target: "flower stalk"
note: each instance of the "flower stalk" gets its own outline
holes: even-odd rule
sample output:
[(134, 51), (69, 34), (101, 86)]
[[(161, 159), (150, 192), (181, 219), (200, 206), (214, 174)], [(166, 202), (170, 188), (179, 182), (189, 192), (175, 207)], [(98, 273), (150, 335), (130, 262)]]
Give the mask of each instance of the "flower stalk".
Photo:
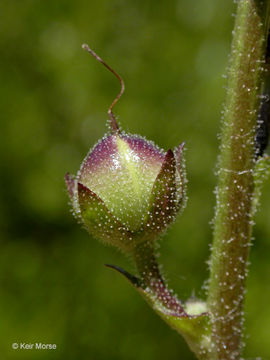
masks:
[(184, 142), (173, 150), (165, 151), (157, 147), (154, 143), (136, 135), (127, 134), (120, 129), (112, 110), (124, 91), (124, 83), (121, 77), (94, 52), (88, 45), (84, 44), (83, 48), (87, 51), (115, 75), (120, 82), (121, 88), (120, 92), (110, 106), (108, 112), (109, 118), (110, 132), (90, 150), (76, 175), (66, 174), (65, 178), (74, 214), (92, 236), (106, 243), (117, 247), (124, 253), (133, 259), (139, 276), (135, 276), (115, 265), (106, 265), (119, 272), (127, 278), (162, 319), (185, 338), (192, 351), (201, 359), (206, 359), (209, 351), (209, 316), (206, 311), (206, 302), (194, 300), (183, 305), (168, 287), (160, 271), (155, 252), (157, 239), (175, 219), (178, 214), (185, 204), (185, 189), (186, 183), (183, 154)]
[[(106, 243), (117, 247), (135, 261), (138, 277), (130, 274), (116, 265), (107, 265), (124, 275), (165, 322), (183, 336), (191, 349), (200, 360), (239, 360), (242, 348), (243, 307), (249, 250), (251, 239), (254, 212), (257, 205), (263, 178), (262, 174), (270, 171), (270, 157), (261, 157), (268, 141), (262, 127), (258, 128), (258, 111), (264, 70), (265, 44), (269, 18), (270, 0), (238, 0), (235, 28), (233, 34), (233, 39), (228, 80), (228, 87), (222, 132), (221, 149), (218, 166), (217, 204), (214, 226), (214, 236), (210, 266), (210, 274), (208, 302), (192, 299), (183, 304), (168, 287), (160, 271), (155, 252), (157, 239), (173, 221), (185, 203), (185, 176), (183, 156), (184, 142), (173, 150), (164, 151), (151, 142), (139, 136), (127, 134), (120, 129), (112, 110), (124, 91), (124, 83), (121, 77), (84, 43), (83, 47), (117, 77), (121, 86), (120, 92), (108, 109), (110, 132), (90, 150), (76, 175), (66, 174), (66, 183), (74, 213), (92, 236)], [(265, 141), (258, 146), (258, 139)]]
[(259, 96), (261, 91), (266, 32), (268, 31), (269, 7), (270, 1), (238, 0), (235, 27), (233, 33), (233, 38), (228, 79), (227, 97), (225, 105), (218, 171), (218, 185), (216, 193), (217, 200), (214, 227), (214, 235), (210, 265), (210, 276), (208, 304), (212, 319), (212, 350), (211, 359), (230, 360), (239, 359), (242, 347), (243, 309), (245, 290), (245, 281), (247, 273), (247, 264), (253, 224), (252, 213), (252, 206), (254, 194), (254, 180), (255, 150), (254, 141), (257, 123), (257, 112), (259, 105)]

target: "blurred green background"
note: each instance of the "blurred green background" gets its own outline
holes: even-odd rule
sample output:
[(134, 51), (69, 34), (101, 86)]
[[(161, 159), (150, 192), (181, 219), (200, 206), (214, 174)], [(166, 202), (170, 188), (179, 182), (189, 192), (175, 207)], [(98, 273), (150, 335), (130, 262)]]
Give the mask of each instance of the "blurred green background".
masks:
[[(0, 259), (0, 360), (32, 359), (83, 360), (133, 360), (194, 359), (183, 339), (163, 323), (123, 277), (104, 267), (103, 263), (112, 263), (134, 272), (132, 264), (113, 248), (106, 247), (90, 237), (76, 222), (70, 211), (63, 178), (67, 170), (75, 174), (88, 150), (106, 131), (107, 108), (119, 89), (119, 85), (112, 75), (88, 54), (81, 49), (81, 44), (86, 42), (124, 77), (126, 85), (126, 92), (115, 110), (124, 129), (129, 132), (144, 135), (166, 149), (186, 141), (186, 159), (188, 179), (188, 204), (182, 216), (168, 232), (161, 243), (160, 260), (169, 283), (184, 301), (193, 294), (204, 297), (203, 285), (208, 275), (206, 262), (209, 257), (209, 245), (211, 241), (211, 222), (214, 212), (215, 165), (218, 153), (218, 135), (226, 82), (222, 76), (226, 71), (233, 21), (234, 1), (212, 0), (146, 0), (142, 1), (122, 0), (2, 0), (0, 4), (0, 70), (1, 146)], [(246, 357), (270, 359), (269, 335), (270, 331), (270, 268), (269, 264), (270, 242), (270, 187), (268, 183), (264, 190), (261, 209), (256, 218), (255, 241), (252, 249), (246, 306)], [(12, 342), (40, 342), (57, 344), (57, 351), (12, 350)]]

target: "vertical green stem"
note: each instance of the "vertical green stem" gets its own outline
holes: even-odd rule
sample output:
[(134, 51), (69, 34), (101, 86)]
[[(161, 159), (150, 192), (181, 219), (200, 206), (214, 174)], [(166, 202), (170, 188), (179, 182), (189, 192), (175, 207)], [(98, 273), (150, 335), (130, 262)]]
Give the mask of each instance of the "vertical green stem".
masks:
[(256, 127), (258, 102), (261, 84), (262, 62), (265, 49), (265, 33), (267, 29), (269, 0), (260, 1), (252, 0), (238, 0), (235, 28), (234, 29), (229, 71), (227, 97), (225, 106), (219, 165), (216, 212), (214, 227), (214, 236), (210, 267), (210, 278), (208, 303), (212, 318), (212, 330), (213, 352), (212, 359), (229, 360), (239, 359), (242, 342), (243, 306), (247, 268), (247, 262), (251, 238), (252, 225), (251, 210), (254, 187), (253, 175), (254, 163), (254, 139)]

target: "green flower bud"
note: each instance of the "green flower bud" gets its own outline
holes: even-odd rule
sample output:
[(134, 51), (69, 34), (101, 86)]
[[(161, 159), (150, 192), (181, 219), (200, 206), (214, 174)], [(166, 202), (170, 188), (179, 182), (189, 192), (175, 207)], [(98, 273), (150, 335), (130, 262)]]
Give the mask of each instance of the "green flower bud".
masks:
[(183, 143), (175, 151), (169, 150), (165, 153), (151, 142), (135, 135), (128, 135), (120, 131), (112, 110), (114, 106), (124, 91), (124, 83), (120, 76), (84, 43), (83, 47), (117, 77), (121, 84), (121, 91), (113, 102), (108, 111), (112, 133), (102, 139), (88, 154), (83, 162), (79, 171), (75, 177), (66, 174), (66, 183), (70, 196), (75, 215), (79, 218), (86, 228), (93, 236), (118, 247), (125, 252), (130, 252), (138, 245), (146, 241), (152, 241), (167, 228), (174, 219), (184, 202), (184, 190), (185, 184), (182, 155)]
[(67, 173), (66, 182), (71, 199), (74, 211), (91, 234), (107, 243), (115, 245), (125, 251), (130, 250), (139, 242), (155, 238), (158, 234), (162, 233), (173, 220), (183, 204), (184, 188), (185, 183), (182, 166), (181, 168), (183, 143), (173, 152), (169, 149), (166, 154), (152, 143), (138, 136), (117, 133), (105, 137), (90, 152), (84, 160), (75, 179)]

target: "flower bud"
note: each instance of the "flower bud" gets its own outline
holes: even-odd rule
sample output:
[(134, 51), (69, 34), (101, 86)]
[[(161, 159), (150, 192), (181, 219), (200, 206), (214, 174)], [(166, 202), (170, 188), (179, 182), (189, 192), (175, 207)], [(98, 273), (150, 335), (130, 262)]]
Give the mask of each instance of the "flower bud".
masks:
[(172, 222), (184, 201), (184, 191), (185, 183), (182, 157), (183, 143), (173, 153), (170, 149), (166, 153), (149, 141), (134, 135), (127, 135), (120, 130), (112, 110), (124, 91), (125, 87), (122, 78), (93, 51), (87, 44), (81, 46), (118, 78), (121, 85), (121, 90), (109, 108), (108, 113), (110, 120), (111, 134), (102, 139), (88, 154), (75, 178), (66, 173), (66, 182), (75, 214), (93, 236), (118, 247), (125, 252), (132, 252), (140, 244), (154, 240)]
[(66, 173), (66, 183), (75, 213), (91, 234), (109, 244), (115, 245), (125, 252), (130, 252), (138, 243), (155, 239), (158, 235), (164, 231), (173, 220), (183, 204), (185, 183), (182, 157), (183, 143), (174, 152), (170, 150), (165, 153), (152, 143), (138, 136), (116, 132), (107, 136), (94, 146), (84, 160), (75, 178)]

